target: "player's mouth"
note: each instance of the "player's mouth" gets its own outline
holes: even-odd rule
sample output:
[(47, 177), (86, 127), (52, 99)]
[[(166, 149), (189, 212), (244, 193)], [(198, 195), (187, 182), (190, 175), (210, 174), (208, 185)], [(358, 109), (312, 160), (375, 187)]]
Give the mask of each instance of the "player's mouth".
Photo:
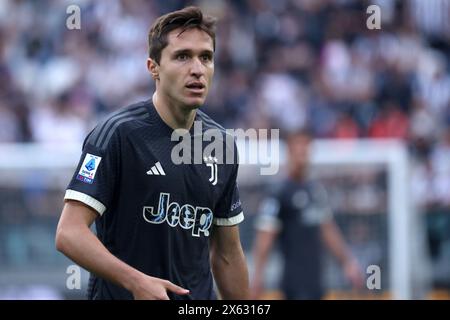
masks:
[(192, 81), (194, 82), (189, 82), (185, 87), (191, 92), (196, 94), (200, 94), (204, 93), (205, 89), (205, 85), (201, 82), (197, 81)]

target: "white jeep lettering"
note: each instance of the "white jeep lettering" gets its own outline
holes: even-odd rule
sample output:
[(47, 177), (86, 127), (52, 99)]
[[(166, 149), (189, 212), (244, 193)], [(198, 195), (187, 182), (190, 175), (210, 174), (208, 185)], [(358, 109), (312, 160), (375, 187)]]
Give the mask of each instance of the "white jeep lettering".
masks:
[(192, 235), (199, 238), (201, 231), (205, 236), (209, 236), (209, 229), (211, 226), (213, 218), (213, 212), (208, 207), (195, 207), (189, 204), (186, 204), (182, 206), (176, 202), (170, 203), (170, 193), (160, 193), (158, 208), (157, 212), (154, 214), (154, 207), (148, 206), (144, 206), (143, 211), (143, 219), (149, 223), (156, 224), (160, 224), (166, 221), (169, 226), (174, 227), (178, 225), (182, 228), (187, 230), (192, 229)]

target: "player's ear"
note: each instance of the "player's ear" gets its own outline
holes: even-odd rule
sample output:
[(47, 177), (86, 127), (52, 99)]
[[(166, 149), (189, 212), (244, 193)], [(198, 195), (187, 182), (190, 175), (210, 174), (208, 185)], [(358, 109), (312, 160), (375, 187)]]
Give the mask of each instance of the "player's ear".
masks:
[(159, 78), (159, 66), (157, 62), (150, 58), (148, 58), (147, 61), (147, 67), (152, 76), (152, 77), (154, 80), (158, 80)]

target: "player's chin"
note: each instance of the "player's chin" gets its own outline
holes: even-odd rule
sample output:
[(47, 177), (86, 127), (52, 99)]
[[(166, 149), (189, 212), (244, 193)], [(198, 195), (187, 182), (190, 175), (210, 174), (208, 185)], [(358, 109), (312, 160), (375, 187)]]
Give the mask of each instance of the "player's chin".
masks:
[(190, 108), (194, 109), (198, 108), (203, 105), (205, 101), (205, 97), (188, 97), (185, 101), (185, 105)]

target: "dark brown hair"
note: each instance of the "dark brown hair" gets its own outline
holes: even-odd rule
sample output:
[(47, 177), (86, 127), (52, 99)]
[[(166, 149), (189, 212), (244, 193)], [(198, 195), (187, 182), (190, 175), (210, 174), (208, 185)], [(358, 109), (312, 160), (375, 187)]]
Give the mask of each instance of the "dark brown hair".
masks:
[(199, 7), (190, 6), (180, 10), (171, 12), (160, 17), (155, 21), (150, 30), (148, 35), (149, 51), (149, 57), (154, 60), (159, 64), (162, 50), (168, 45), (167, 34), (172, 31), (178, 28), (181, 28), (180, 34), (189, 29), (194, 28), (198, 28), (206, 32), (213, 39), (213, 47), (215, 50), (215, 31), (216, 19), (210, 16), (204, 15)]

